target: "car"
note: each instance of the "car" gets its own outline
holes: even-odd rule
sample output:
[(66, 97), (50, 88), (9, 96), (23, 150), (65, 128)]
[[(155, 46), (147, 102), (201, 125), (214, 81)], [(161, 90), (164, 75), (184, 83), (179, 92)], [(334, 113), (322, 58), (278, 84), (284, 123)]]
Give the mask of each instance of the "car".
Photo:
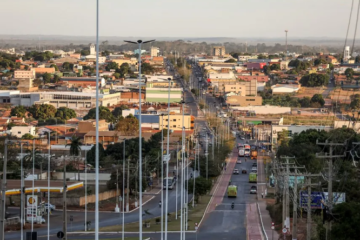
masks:
[(257, 170), (251, 170), (251, 173), (257, 173)]
[(242, 169), (242, 174), (247, 174), (247, 170), (246, 169)]
[(205, 131), (207, 130), (206, 127), (203, 127), (202, 130)]
[(255, 186), (251, 186), (250, 190), (250, 194), (256, 194), (257, 192), (257, 187)]
[(253, 172), (253, 170), (257, 171), (257, 167), (252, 167), (251, 169)]
[(237, 164), (241, 164), (243, 162), (241, 160), (237, 160)]
[(242, 140), (246, 139), (242, 136), (239, 138)]
[(46, 210), (47, 210), (49, 207), (51, 211), (52, 211), (56, 210), (56, 206), (48, 203), (44, 203), (43, 205)]
[(253, 163), (252, 166), (253, 167), (257, 167), (257, 163)]
[(234, 169), (233, 172), (233, 174), (239, 174), (239, 170), (238, 169)]

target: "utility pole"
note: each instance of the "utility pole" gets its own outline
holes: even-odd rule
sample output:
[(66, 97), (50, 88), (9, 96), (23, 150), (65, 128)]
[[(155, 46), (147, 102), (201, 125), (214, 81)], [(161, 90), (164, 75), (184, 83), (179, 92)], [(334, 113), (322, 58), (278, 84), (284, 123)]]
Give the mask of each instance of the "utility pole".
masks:
[(129, 212), (129, 195), (130, 189), (129, 191), (130, 187), (129, 189), (130, 176), (129, 178), (130, 172), (130, 159), (128, 159), (127, 170), (127, 195), (126, 199), (127, 197), (126, 202), (126, 212)]
[(295, 165), (295, 163), (289, 163), (289, 159), (295, 159), (295, 157), (281, 156), (282, 159), (286, 159), (286, 163), (283, 163), (284, 166), (285, 164), (286, 171), (284, 174), (284, 181), (283, 200), (283, 224), (289, 231), (290, 227), (290, 214), (289, 201), (290, 203), (289, 196), (289, 180), (290, 168), (289, 170), (290, 165)]
[(5, 139), (4, 148), (3, 168), (3, 177), (2, 181), (1, 198), (1, 204), (0, 211), (1, 209), (0, 222), (0, 239), (5, 239), (4, 237), (5, 215), (6, 209), (5, 211), (6, 202), (6, 198), (5, 193), (6, 195), (7, 181), (7, 149), (8, 139)]
[[(327, 203), (330, 212), (332, 211), (333, 201), (333, 192), (332, 188), (333, 174), (333, 158), (341, 158), (345, 157), (345, 154), (341, 155), (333, 155), (333, 153), (334, 147), (339, 146), (345, 146), (347, 142), (341, 143), (336, 143), (328, 142), (328, 140), (327, 140), (323, 143), (318, 142), (318, 139), (316, 142), (317, 145), (325, 146), (329, 146), (329, 154), (325, 153), (325, 155), (321, 155), (317, 153), (315, 157), (320, 158), (328, 159), (328, 203)], [(331, 231), (331, 223), (329, 220), (327, 223), (326, 232), (326, 236), (329, 236)], [(326, 239), (331, 240), (331, 235), (330, 237)]]
[(312, 221), (311, 216), (311, 187), (313, 186), (317, 187), (320, 185), (316, 184), (312, 184), (311, 181), (311, 177), (319, 177), (322, 175), (318, 174), (308, 174), (304, 176), (308, 177), (307, 178), (307, 196), (307, 231), (306, 240), (311, 240), (311, 225)]
[(63, 240), (66, 240), (67, 238), (67, 203), (66, 194), (67, 190), (66, 177), (66, 161), (64, 156), (64, 158), (63, 181), (63, 231), (64, 235)]

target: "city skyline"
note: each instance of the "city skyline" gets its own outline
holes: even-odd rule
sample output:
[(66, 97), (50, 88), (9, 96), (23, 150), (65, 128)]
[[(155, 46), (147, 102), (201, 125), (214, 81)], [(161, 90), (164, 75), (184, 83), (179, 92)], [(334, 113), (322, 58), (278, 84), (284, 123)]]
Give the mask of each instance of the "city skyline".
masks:
[[(345, 38), (351, 1), (319, 0), (315, 2), (310, 0), (301, 1), (271, 0), (262, 3), (246, 1), (225, 0), (220, 2), (212, 0), (200, 0), (194, 1), (184, 0), (177, 6), (164, 0), (150, 1), (140, 0), (133, 2), (120, 2), (114, 0), (100, 1), (100, 36), (117, 36), (124, 37), (129, 36), (156, 37), (187, 37), (191, 38), (222, 37), (240, 38), (249, 37), (278, 38), (284, 36), (284, 30), (289, 29), (289, 38)], [(34, 2), (22, 0), (17, 1), (3, 0), (3, 6), (8, 9), (16, 9), (16, 16), (13, 11), (4, 11), (3, 18), (12, 20), (2, 27), (2, 35), (52, 35), (75, 36), (95, 36), (95, 1), (81, 0), (74, 1), (66, 0), (62, 1), (63, 4), (41, 0)], [(349, 34), (352, 38), (355, 22), (357, 5), (355, 3)]]

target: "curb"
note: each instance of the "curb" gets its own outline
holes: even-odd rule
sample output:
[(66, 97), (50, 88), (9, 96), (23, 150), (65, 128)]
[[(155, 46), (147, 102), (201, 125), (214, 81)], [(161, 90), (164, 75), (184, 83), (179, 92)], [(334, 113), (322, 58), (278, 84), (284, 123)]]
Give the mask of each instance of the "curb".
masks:
[[(95, 232), (91, 231), (93, 232), (70, 232), (66, 233), (69, 235), (70, 234), (86, 234), (90, 235), (91, 234), (95, 234)], [(118, 234), (122, 233), (121, 231), (119, 232), (99, 232), (99, 234)], [(156, 234), (161, 233), (161, 231), (155, 232), (157, 231), (153, 232), (147, 232), (143, 231), (143, 234)], [(136, 234), (140, 232), (138, 232), (124, 232), (124, 234)], [(181, 231), (168, 231), (168, 233), (181, 233)], [(187, 233), (196, 233), (196, 231), (184, 231)]]
[(259, 205), (260, 204), (256, 203), (259, 216), (261, 224), (262, 231), (264, 236), (266, 240), (268, 240), (268, 237), (263, 224), (261, 212), (259, 206)]

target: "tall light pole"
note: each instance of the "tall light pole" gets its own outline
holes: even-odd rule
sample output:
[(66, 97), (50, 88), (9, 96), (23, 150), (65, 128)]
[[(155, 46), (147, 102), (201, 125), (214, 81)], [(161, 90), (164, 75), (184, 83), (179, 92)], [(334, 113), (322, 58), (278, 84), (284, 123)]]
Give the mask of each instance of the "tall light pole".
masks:
[(288, 30), (285, 30), (286, 39), (285, 40), (286, 49), (285, 53), (285, 57), (287, 60), (287, 53), (288, 47), (287, 40)]
[(48, 198), (47, 215), (47, 232), (48, 232), (47, 236), (47, 240), (51, 239), (50, 238), (50, 163), (51, 155), (50, 157), (51, 151), (51, 141), (50, 136), (51, 132), (48, 132), (49, 147), (48, 152)]
[[(96, 137), (95, 142), (96, 140), (95, 149), (95, 240), (99, 240), (99, 0), (96, 0)], [(65, 234), (65, 238), (66, 240), (66, 236)]]
[(21, 160), (21, 202), (20, 206), (21, 222), (21, 240), (23, 240), (23, 235), (24, 217), (24, 183), (24, 179), (23, 162), (23, 144), (24, 143), (20, 142)]
[(168, 120), (167, 139), (167, 149), (166, 174), (167, 179), (166, 182), (166, 191), (165, 216), (165, 240), (167, 240), (168, 218), (168, 188), (169, 164), (170, 156), (169, 147), (169, 143), (170, 125), (170, 92), (171, 78), (168, 78)]
[[(124, 138), (123, 141), (123, 177), (122, 182), (123, 180), (122, 197), (122, 240), (124, 240), (124, 230), (125, 208), (125, 176), (125, 167), (126, 161), (125, 156), (126, 158), (125, 149), (126, 138)], [(129, 190), (129, 187), (128, 188)]]
[(162, 112), (161, 117), (161, 137), (161, 240), (163, 240), (164, 234), (163, 229), (164, 225), (163, 216), (163, 205), (164, 200), (163, 191), (164, 186), (163, 171), (164, 160), (163, 155), (163, 146), (164, 142), (163, 133), (164, 128), (163, 127), (163, 118), (164, 114)]
[(142, 91), (141, 86), (141, 48), (142, 44), (150, 43), (156, 40), (152, 40), (146, 41), (139, 40), (136, 42), (130, 41), (126, 41), (124, 42), (135, 44), (137, 44), (139, 48), (139, 58), (138, 62), (139, 68), (139, 239), (142, 239), (142, 140), (141, 125), (142, 121), (141, 114), (141, 95)]
[(86, 232), (88, 227), (87, 220), (87, 151), (85, 151), (85, 158), (84, 162), (85, 168), (84, 166), (85, 174), (85, 214), (84, 218), (85, 222), (85, 230)]

